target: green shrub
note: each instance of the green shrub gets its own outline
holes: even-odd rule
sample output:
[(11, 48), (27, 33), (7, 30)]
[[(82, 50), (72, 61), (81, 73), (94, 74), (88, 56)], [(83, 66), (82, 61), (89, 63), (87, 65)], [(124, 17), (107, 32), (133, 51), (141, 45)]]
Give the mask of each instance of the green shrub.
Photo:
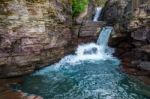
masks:
[(72, 6), (73, 16), (77, 16), (78, 15), (85, 10), (85, 9), (89, 2), (89, 0), (72, 0)]

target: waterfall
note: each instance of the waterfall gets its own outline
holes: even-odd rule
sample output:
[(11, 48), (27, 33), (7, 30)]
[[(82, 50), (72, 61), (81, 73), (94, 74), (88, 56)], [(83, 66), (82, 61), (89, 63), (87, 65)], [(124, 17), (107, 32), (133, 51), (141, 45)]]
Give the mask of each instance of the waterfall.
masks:
[(114, 51), (112, 48), (108, 47), (108, 43), (110, 36), (111, 32), (113, 31), (113, 27), (109, 26), (104, 26), (106, 27), (103, 27), (101, 31), (96, 44), (94, 43), (86, 44), (78, 46), (76, 53), (76, 54), (78, 58), (78, 59), (82, 60), (93, 59), (93, 60), (98, 59), (105, 59), (103, 60), (110, 58), (112, 54)]
[[(38, 74), (44, 74), (49, 70), (48, 68), (51, 68), (51, 70), (59, 70), (62, 66), (62, 65), (66, 66), (66, 64), (76, 65), (77, 64), (83, 61), (87, 61), (88, 59), (88, 61), (99, 60), (115, 60), (116, 58), (112, 56), (112, 54), (114, 51), (112, 48), (108, 47), (108, 43), (110, 35), (113, 30), (113, 27), (109, 26), (104, 26), (106, 27), (103, 27), (98, 38), (97, 43), (92, 43), (82, 44), (78, 46), (75, 52), (75, 54), (66, 56), (59, 61), (59, 62), (37, 73)], [(93, 21), (97, 21), (100, 14), (100, 10), (99, 9), (101, 8), (97, 8), (96, 14)]]
[(103, 27), (101, 32), (100, 33), (99, 38), (98, 36), (97, 44), (101, 46), (106, 47), (108, 43), (110, 35), (113, 30), (113, 27), (107, 26), (105, 27)]
[[(100, 33), (99, 37), (97, 41), (97, 44), (100, 46), (106, 47), (111, 33), (113, 29), (113, 27), (107, 26), (105, 27), (103, 27), (101, 32)], [(101, 14), (102, 7), (97, 7), (95, 10), (95, 15), (93, 20), (94, 22), (98, 21), (99, 18)]]
[[(100, 33), (99, 37), (97, 41), (97, 43), (94, 43), (82, 44), (78, 46), (75, 52), (75, 55), (69, 55), (63, 58), (59, 63), (55, 64), (55, 68), (57, 69), (57, 68), (61, 67), (62, 64), (66, 64), (67, 63), (72, 64), (72, 65), (77, 63), (81, 61), (90, 60), (107, 60), (111, 59), (111, 61), (114, 57), (112, 55), (113, 52), (111, 48), (109, 48), (107, 44), (108, 44), (108, 41), (111, 33), (113, 29), (113, 27), (107, 26), (105, 27), (103, 27), (101, 32)], [(101, 9), (103, 8), (99, 7), (97, 8), (96, 9), (96, 13), (94, 18), (93, 21), (98, 21), (99, 15), (100, 17)]]
[(94, 22), (98, 21), (99, 17), (101, 13), (102, 7), (97, 7), (95, 10), (95, 15), (93, 19)]
[[(103, 27), (98, 38), (97, 43), (92, 43), (79, 45), (75, 53), (76, 53), (76, 56), (77, 60), (94, 60), (98, 59), (102, 60), (105, 59), (103, 60), (110, 58), (110, 57), (112, 58), (111, 56), (114, 51), (112, 48), (108, 47), (108, 43), (110, 35), (113, 30), (113, 27), (109, 26), (104, 26), (106, 27)], [(101, 13), (102, 7), (98, 7), (97, 6), (96, 11), (93, 21), (96, 21), (94, 22), (98, 21), (98, 19)], [(76, 60), (75, 58), (74, 60)]]

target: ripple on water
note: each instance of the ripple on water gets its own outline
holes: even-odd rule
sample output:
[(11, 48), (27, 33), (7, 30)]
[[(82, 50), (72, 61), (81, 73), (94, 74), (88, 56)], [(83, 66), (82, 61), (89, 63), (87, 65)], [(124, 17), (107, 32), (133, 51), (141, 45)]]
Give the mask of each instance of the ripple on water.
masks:
[[(45, 99), (148, 99), (150, 98), (149, 93), (150, 95), (150, 91), (147, 86), (140, 84), (136, 81), (133, 81), (129, 76), (122, 73), (118, 71), (120, 62), (119, 60), (111, 56), (111, 54), (102, 52), (100, 57), (95, 55), (98, 55), (94, 53), (93, 52), (94, 56), (95, 57), (88, 55), (88, 57), (83, 55), (83, 53), (78, 53), (78, 49), (76, 55), (71, 55), (67, 56), (57, 63), (24, 78), (24, 82), (19, 89), (23, 90), (25, 92), (32, 94), (36, 94), (41, 96)], [(82, 60), (80, 56), (86, 57)], [(101, 59), (101, 56), (107, 56), (103, 58), (105, 59)], [(95, 44), (94, 47), (98, 47)], [(108, 55), (103, 55), (103, 54), (107, 54)], [(89, 46), (93, 46), (92, 44)]]

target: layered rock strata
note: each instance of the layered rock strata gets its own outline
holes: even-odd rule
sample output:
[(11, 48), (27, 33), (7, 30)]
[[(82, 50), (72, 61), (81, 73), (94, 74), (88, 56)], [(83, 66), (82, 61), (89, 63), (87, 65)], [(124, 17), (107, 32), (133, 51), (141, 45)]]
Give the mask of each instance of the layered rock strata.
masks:
[(111, 46), (117, 47), (117, 56), (118, 56), (122, 59), (124, 66), (125, 71), (132, 70), (130, 71), (134, 73), (132, 74), (145, 75), (150, 76), (150, 1), (148, 0), (108, 0), (103, 11), (103, 20), (105, 20), (109, 25), (113, 25), (115, 29), (115, 33), (110, 43)]
[[(90, 42), (94, 42), (99, 34), (99, 27), (102, 24), (98, 22), (97, 23), (93, 23), (92, 20), (93, 13), (91, 13), (94, 9), (94, 5), (91, 0), (90, 3), (82, 14), (84, 13), (84, 16), (82, 15), (81, 23), (75, 25), (72, 16), (72, 11), (71, 0), (0, 0), (0, 78), (6, 77), (10, 77), (19, 76), (31, 73), (37, 69), (47, 66), (57, 61), (67, 54), (73, 52), (75, 48), (78, 44)], [(91, 26), (85, 27), (83, 26), (91, 23), (97, 25), (95, 27)], [(80, 16), (74, 20), (79, 19), (80, 22)]]
[(62, 57), (67, 52), (65, 48), (68, 46), (69, 42), (71, 39), (71, 30), (70, 28), (72, 23), (71, 10), (71, 5), (69, 0), (0, 0), (0, 77), (5, 77), (16, 76), (30, 73), (34, 71), (34, 70), (47, 65), (54, 62)]

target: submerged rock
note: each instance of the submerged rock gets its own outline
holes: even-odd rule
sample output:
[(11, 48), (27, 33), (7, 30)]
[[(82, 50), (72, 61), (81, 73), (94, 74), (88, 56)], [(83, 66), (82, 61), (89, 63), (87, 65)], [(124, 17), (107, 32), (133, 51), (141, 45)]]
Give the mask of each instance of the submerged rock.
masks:
[(96, 54), (98, 50), (96, 47), (93, 47), (93, 48), (85, 50), (84, 53), (85, 55), (89, 55), (88, 54), (90, 55), (91, 54)]

